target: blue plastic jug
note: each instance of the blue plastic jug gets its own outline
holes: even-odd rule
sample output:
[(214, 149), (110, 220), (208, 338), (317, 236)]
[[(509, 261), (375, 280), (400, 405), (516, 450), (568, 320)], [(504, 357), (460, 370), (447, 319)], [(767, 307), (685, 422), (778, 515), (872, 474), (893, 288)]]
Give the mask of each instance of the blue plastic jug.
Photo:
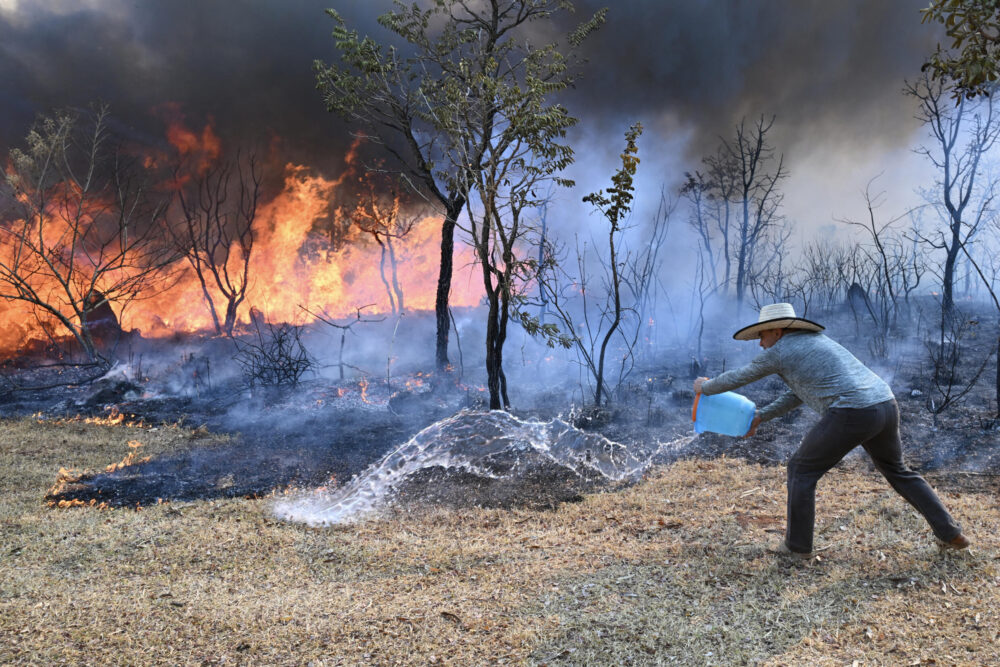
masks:
[(695, 424), (695, 432), (700, 433), (707, 431), (733, 436), (743, 436), (749, 431), (756, 409), (755, 403), (744, 396), (731, 392), (726, 392), (714, 395), (696, 394), (692, 411), (692, 420)]

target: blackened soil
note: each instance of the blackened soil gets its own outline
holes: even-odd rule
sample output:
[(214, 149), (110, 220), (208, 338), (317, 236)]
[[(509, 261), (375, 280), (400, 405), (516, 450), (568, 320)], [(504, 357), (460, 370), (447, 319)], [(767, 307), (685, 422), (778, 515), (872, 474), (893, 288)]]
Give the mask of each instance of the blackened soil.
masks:
[[(356, 404), (352, 409), (332, 401), (322, 409), (304, 409), (302, 395), (278, 393), (250, 398), (231, 396), (124, 401), (116, 405), (123, 412), (152, 424), (180, 418), (213, 431), (234, 434), (230, 444), (192, 448), (113, 472), (88, 475), (45, 500), (78, 500), (128, 508), (164, 500), (189, 500), (225, 497), (261, 497), (289, 487), (307, 487), (347, 481), (425, 427), (467, 405), (465, 395), (442, 396), (432, 392), (400, 392), (383, 407)], [(612, 409), (582, 410), (570, 415), (575, 425), (629, 446), (638, 456), (649, 455), (654, 463), (667, 463), (681, 458), (729, 456), (767, 465), (783, 465), (817, 417), (805, 408), (762, 426), (754, 438), (734, 438), (707, 433), (691, 439), (690, 390), (666, 388), (667, 383), (623, 387)], [(496, 478), (433, 466), (411, 475), (396, 491), (400, 506), (482, 507), (547, 509), (579, 500), (583, 493), (618, 487), (606, 480), (585, 478), (550, 461), (524, 453), (500, 463)], [(936, 427), (919, 398), (899, 390), (905, 459), (942, 490), (1000, 489), (1000, 451), (996, 430), (985, 429), (958, 406), (949, 414), (938, 416)], [(518, 416), (547, 420), (565, 412), (565, 404), (554, 400)], [(766, 381), (743, 391), (761, 405), (781, 387)], [(875, 470), (859, 448), (843, 464)], [(658, 443), (680, 443), (657, 453)]]
[[(448, 402), (462, 399), (458, 396), (441, 397), (428, 394), (422, 410), (398, 414), (357, 401), (345, 406), (334, 402), (318, 408), (299, 391), (273, 391), (236, 401), (220, 396), (215, 409), (205, 407), (207, 400), (130, 401), (121, 405), (121, 411), (131, 419), (153, 423), (181, 418), (215, 432), (232, 433), (230, 444), (195, 447), (106, 473), (87, 474), (45, 498), (49, 501), (73, 500), (102, 502), (114, 507), (134, 507), (169, 500), (188, 500), (224, 497), (259, 497), (290, 487), (308, 487), (346, 481), (379, 459), (384, 453), (407, 440), (428, 425), (458, 409)], [(194, 405), (202, 406), (198, 413), (172, 411)]]
[(459, 470), (437, 467), (424, 469), (413, 474), (396, 490), (395, 503), (406, 508), (432, 506), (451, 508), (478, 507), (511, 509), (516, 507), (540, 510), (554, 509), (564, 502), (577, 502), (583, 499), (582, 493), (587, 483), (570, 470), (547, 461), (524, 456), (510, 475), (499, 478), (484, 477)]
[[(113, 473), (88, 475), (49, 499), (105, 502), (117, 506), (144, 505), (158, 501), (266, 495), (286, 487), (343, 483), (430, 424), (475, 403), (481, 394), (458, 389), (394, 391), (392, 397), (375, 382), (368, 388), (373, 404), (359, 402), (355, 384), (349, 398), (341, 399), (337, 383), (316, 383), (292, 392), (276, 391), (249, 396), (243, 389), (222, 386), (193, 395), (146, 399), (135, 385), (115, 378), (89, 383), (81, 383), (42, 391), (0, 390), (0, 414), (8, 416), (42, 413), (56, 417), (77, 414), (107, 415), (111, 409), (148, 424), (181, 423), (233, 435), (230, 444), (182, 451)], [(741, 359), (709, 354), (694, 372), (682, 355), (633, 373), (632, 380), (618, 389), (609, 408), (573, 409), (566, 397), (579, 389), (554, 387), (534, 395), (517, 417), (545, 420), (560, 416), (583, 430), (597, 432), (660, 464), (688, 457), (737, 457), (765, 465), (782, 465), (819, 417), (804, 407), (762, 426), (755, 437), (741, 439), (709, 434), (691, 438), (691, 384), (695, 373), (710, 376), (752, 358), (753, 348)], [(882, 361), (865, 357), (866, 338), (832, 335), (889, 381), (900, 407), (904, 460), (944, 491), (1000, 491), (1000, 424), (997, 420), (996, 388), (988, 371), (967, 393), (940, 411), (941, 387), (932, 380), (922, 346), (899, 344), (898, 353)], [(497, 479), (441, 468), (428, 468), (411, 476), (398, 491), (401, 504), (419, 505), (547, 508), (578, 499), (585, 492), (610, 487), (605, 481), (583, 478), (553, 463), (526, 456)], [(993, 334), (968, 339), (958, 377), (969, 382), (997, 343)], [(773, 376), (739, 390), (762, 406), (786, 388)], [(55, 378), (29, 376), (30, 370), (13, 369), (7, 384), (41, 385)], [(875, 471), (859, 447), (841, 464)], [(78, 371), (49, 369), (50, 376)]]
[(323, 445), (295, 442), (301, 438), (263, 437), (258, 434), (239, 436), (230, 444), (191, 449), (122, 468), (112, 473), (88, 474), (54, 494), (45, 497), (47, 501), (73, 500), (105, 502), (112, 506), (148, 505), (163, 500), (189, 500), (225, 497), (260, 497), (279, 489), (294, 486), (314, 486), (348, 478), (372, 462), (374, 452), (380, 451), (387, 442), (405, 441), (412, 433), (412, 428), (398, 420), (387, 418), (356, 426), (348, 435), (329, 434)]

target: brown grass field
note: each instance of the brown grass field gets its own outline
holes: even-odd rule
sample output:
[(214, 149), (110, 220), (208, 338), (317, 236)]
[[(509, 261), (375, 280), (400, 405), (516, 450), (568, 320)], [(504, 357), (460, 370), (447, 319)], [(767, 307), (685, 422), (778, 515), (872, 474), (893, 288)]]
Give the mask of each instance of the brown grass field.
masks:
[(847, 461), (820, 482), (815, 558), (803, 564), (769, 553), (783, 527), (784, 471), (730, 459), (690, 460), (654, 470), (640, 483), (626, 490), (594, 495), (552, 511), (410, 509), (356, 525), (318, 529), (274, 520), (269, 499), (178, 502), (133, 509), (49, 508), (42, 499), (62, 468), (98, 470), (122, 460), (131, 450), (144, 457), (207, 441), (203, 434), (178, 428), (145, 429), (29, 419), (0, 422), (0, 664), (76, 665), (101, 664), (392, 665), (396, 664), (699, 665), (1000, 665), (1000, 515), (996, 477), (929, 477), (975, 543), (969, 554), (939, 553), (925, 524), (860, 458)]

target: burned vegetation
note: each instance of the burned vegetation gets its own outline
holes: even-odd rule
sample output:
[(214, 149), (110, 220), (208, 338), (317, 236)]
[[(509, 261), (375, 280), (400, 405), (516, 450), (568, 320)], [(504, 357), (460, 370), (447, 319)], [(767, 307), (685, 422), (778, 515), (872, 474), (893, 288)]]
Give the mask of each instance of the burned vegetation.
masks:
[[(845, 234), (795, 238), (781, 206), (795, 166), (775, 143), (776, 115), (741, 117), (696, 168), (652, 198), (636, 190), (643, 156), (642, 123), (630, 125), (608, 187), (577, 198), (596, 211), (581, 235), (555, 203), (575, 186), (564, 174), (577, 157), (567, 138), (579, 121), (556, 98), (578, 80), (579, 47), (606, 19), (603, 9), (545, 48), (506, 37), (561, 14), (562, 4), (532, 3), (481, 22), (495, 39), (457, 40), (452, 32), (434, 33), (420, 10), (396, 7), (381, 24), (413, 48), (406, 61), (366, 41), (331, 10), (340, 62), (314, 66), (327, 108), (368, 132), (352, 144), (335, 178), (221, 137), (212, 121), (191, 126), (176, 107), (164, 111), (166, 142), (144, 146), (120, 131), (107, 106), (42, 115), (9, 159), (2, 193), (0, 263), (0, 410), (4, 416), (96, 420), (221, 435), (223, 442), (107, 462), (108, 469), (61, 475), (44, 502), (129, 507), (167, 501), (260, 496), (373, 482), (357, 492), (454, 507), (553, 507), (589, 491), (634, 483), (654, 465), (691, 457), (739, 456), (755, 463), (781, 463), (812, 419), (800, 409), (744, 441), (690, 433), (691, 380), (746, 363), (756, 350), (727, 340), (732, 330), (765, 303), (790, 302), (884, 377), (900, 401), (907, 457), (920, 469), (996, 475), (1000, 382), (996, 246), (1000, 237), (986, 165), (1000, 131), (991, 96), (950, 104), (945, 83), (927, 74), (904, 88), (927, 132), (918, 150), (937, 175), (919, 191), (923, 206), (886, 218), (877, 177), (863, 194), (864, 218), (839, 220)], [(429, 11), (447, 25), (464, 26), (464, 5), (444, 2)], [(782, 388), (774, 377), (746, 389), (761, 406)], [(493, 429), (498, 409), (511, 418), (476, 452), (462, 448)], [(458, 86), (441, 72), (458, 72), (469, 80)], [(609, 455), (614, 466), (589, 467)]]
[[(633, 205), (641, 126), (632, 127), (612, 188), (587, 197), (604, 216), (603, 242), (569, 248), (547, 225), (551, 212), (544, 200), (507, 200), (513, 194), (494, 182), (495, 209), (476, 212), (480, 246), (458, 250), (469, 273), (448, 308), (448, 365), (437, 369), (441, 321), (433, 312), (439, 216), (385, 175), (350, 161), (337, 182), (288, 165), (277, 179), (249, 155), (223, 162), (212, 129), (173, 128), (171, 135), (188, 137), (175, 154), (152, 161), (111, 159), (138, 149), (111, 140), (106, 108), (89, 115), (46, 118), (7, 180), (10, 206), (0, 281), (4, 359), (0, 375), (0, 408), (7, 417), (101, 420), (150, 428), (183, 427), (224, 439), (149, 456), (125, 452), (104, 469), (61, 473), (43, 501), (54, 506), (142, 507), (161, 502), (300, 494), (308, 507), (338, 507), (341, 500), (309, 499), (310, 489), (375, 497), (364, 509), (386, 509), (392, 502), (453, 507), (555, 507), (588, 492), (636, 483), (652, 466), (692, 457), (738, 456), (754, 463), (784, 462), (812, 418), (801, 409), (744, 440), (690, 433), (691, 380), (748, 362), (756, 350), (728, 341), (737, 314), (766, 302), (791, 301), (889, 381), (900, 403), (907, 459), (921, 471), (961, 471), (968, 481), (997, 474), (998, 391), (995, 271), (983, 244), (992, 229), (982, 215), (992, 199), (982, 192), (954, 212), (943, 235), (915, 219), (879, 219), (880, 198), (873, 183), (866, 194), (869, 221), (844, 221), (862, 232), (851, 247), (816, 243), (794, 250), (779, 205), (786, 164), (769, 142), (774, 120), (745, 121), (674, 197), (665, 191), (646, 226), (623, 224)], [(678, 251), (668, 231), (685, 225), (692, 231), (696, 282), (684, 298), (661, 280)], [(968, 123), (970, 118), (934, 105), (942, 90), (927, 80), (910, 89), (932, 123)], [(53, 154), (69, 164), (92, 161), (104, 178), (81, 187), (74, 173), (39, 172)], [(489, 408), (505, 407), (511, 420), (476, 451), (462, 448), (495, 428)], [(782, 389), (774, 377), (745, 389), (762, 406)], [(984, 133), (963, 160), (966, 184), (979, 178), (968, 156), (988, 149), (995, 135)], [(488, 313), (472, 285), (479, 269), (492, 279)], [(65, 138), (88, 127), (92, 150), (79, 154)], [(609, 449), (620, 448), (629, 464), (592, 468)], [(501, 240), (504, 210), (521, 220), (514, 236)], [(940, 181), (942, 202), (955, 196), (956, 181)], [(133, 235), (135, 228), (170, 227), (171, 234)], [(463, 419), (460, 436), (435, 430)], [(943, 270), (934, 267), (932, 250), (943, 250)], [(956, 149), (930, 145), (929, 157)], [(330, 522), (307, 511), (306, 521)]]

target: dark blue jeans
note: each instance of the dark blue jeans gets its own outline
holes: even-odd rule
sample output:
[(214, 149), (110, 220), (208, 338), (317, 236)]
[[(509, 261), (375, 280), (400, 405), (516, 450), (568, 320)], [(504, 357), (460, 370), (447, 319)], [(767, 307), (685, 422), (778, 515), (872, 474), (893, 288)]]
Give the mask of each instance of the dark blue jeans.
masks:
[(863, 446), (880, 472), (884, 475), (894, 490), (923, 515), (938, 538), (948, 542), (960, 534), (961, 530), (927, 482), (903, 463), (899, 427), (899, 410), (895, 399), (864, 408), (830, 408), (806, 435), (787, 465), (787, 516), (786, 545), (794, 552), (809, 553), (812, 549), (815, 515), (815, 491), (818, 480), (858, 445)]

